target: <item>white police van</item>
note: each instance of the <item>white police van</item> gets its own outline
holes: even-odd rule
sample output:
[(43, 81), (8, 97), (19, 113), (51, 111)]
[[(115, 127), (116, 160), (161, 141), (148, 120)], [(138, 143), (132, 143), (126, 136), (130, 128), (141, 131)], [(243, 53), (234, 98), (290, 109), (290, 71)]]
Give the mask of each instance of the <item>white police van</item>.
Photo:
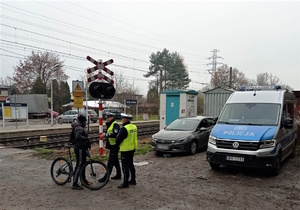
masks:
[(273, 175), (279, 174), (281, 162), (289, 156), (294, 156), (297, 139), (297, 126), (295, 120), (296, 113), (295, 104), (295, 95), (285, 90), (281, 90), (279, 86), (274, 86), (274, 90), (263, 90), (263, 87), (251, 87), (244, 91), (236, 91), (231, 94), (219, 115), (217, 123), (211, 132), (207, 150), (207, 159), (212, 169), (217, 169), (221, 165), (229, 165), (251, 167), (256, 167), (269, 168)]

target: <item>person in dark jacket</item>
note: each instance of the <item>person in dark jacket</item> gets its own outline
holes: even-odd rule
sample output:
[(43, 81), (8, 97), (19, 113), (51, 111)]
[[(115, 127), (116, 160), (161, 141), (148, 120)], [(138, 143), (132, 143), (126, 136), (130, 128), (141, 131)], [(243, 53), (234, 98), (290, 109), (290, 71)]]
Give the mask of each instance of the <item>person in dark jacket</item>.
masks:
[[(76, 164), (74, 174), (73, 185), (72, 189), (76, 189), (78, 190), (83, 189), (82, 186), (78, 185), (79, 174), (81, 167), (85, 164), (87, 155), (87, 149), (91, 147), (91, 145), (86, 132), (85, 133), (84, 127), (86, 126), (86, 122), (87, 120), (85, 116), (81, 115), (79, 115), (72, 125), (73, 126), (75, 126), (75, 139), (74, 150), (76, 157)], [(84, 179), (85, 181), (85, 176)]]
[[(103, 133), (101, 137), (106, 138), (106, 148), (109, 149), (109, 157), (107, 165), (109, 170), (109, 175), (111, 175), (114, 166), (116, 169), (116, 175), (110, 178), (116, 180), (121, 178), (121, 169), (120, 164), (118, 158), (119, 147), (116, 144), (116, 138), (119, 132), (120, 128), (119, 124), (115, 121), (114, 116), (114, 114), (110, 112), (106, 114), (106, 129), (107, 127), (106, 133)], [(104, 182), (106, 179), (107, 173), (104, 177), (99, 180), (99, 182)]]
[[(122, 121), (123, 127), (121, 128), (119, 133), (116, 139), (116, 144), (119, 146), (121, 154), (121, 159), (123, 174), (123, 183), (118, 186), (118, 188), (128, 188), (129, 184), (134, 185), (136, 185), (136, 173), (135, 168), (133, 162), (134, 153), (137, 148), (137, 129), (136, 125), (130, 123), (131, 115), (123, 114), (122, 115)], [(129, 171), (131, 176), (131, 180), (129, 182)]]

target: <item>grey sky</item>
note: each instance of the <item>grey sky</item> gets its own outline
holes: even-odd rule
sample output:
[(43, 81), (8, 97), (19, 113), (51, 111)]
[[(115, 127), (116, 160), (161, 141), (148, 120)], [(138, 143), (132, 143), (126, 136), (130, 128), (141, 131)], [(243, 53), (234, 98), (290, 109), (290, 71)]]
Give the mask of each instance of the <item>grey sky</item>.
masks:
[(288, 85), (295, 89), (300, 90), (300, 1), (170, 1), (61, 1), (2, 1), (0, 2), (1, 22), (1, 47), (0, 52), (1, 68), (0, 77), (12, 76), (13, 68), (20, 58), (30, 54), (31, 50), (52, 51), (59, 53), (61, 60), (65, 60), (66, 72), (70, 77), (69, 82), (70, 86), (72, 80), (81, 79), (87, 68), (94, 65), (85, 59), (87, 55), (95, 59), (109, 60), (114, 58), (114, 64), (107, 67), (116, 73), (122, 75), (141, 90), (144, 95), (148, 88), (148, 81), (155, 78), (143, 78), (149, 66), (149, 55), (153, 52), (161, 51), (165, 48), (172, 52), (177, 51), (184, 57), (192, 80), (189, 88), (197, 90), (204, 86), (199, 83), (209, 83), (211, 75), (207, 71), (211, 66), (204, 65), (210, 62), (207, 58), (212, 56), (212, 49), (218, 49), (219, 62), (232, 66), (243, 72), (250, 79), (256, 79), (256, 74), (267, 72), (279, 77), (283, 83)]

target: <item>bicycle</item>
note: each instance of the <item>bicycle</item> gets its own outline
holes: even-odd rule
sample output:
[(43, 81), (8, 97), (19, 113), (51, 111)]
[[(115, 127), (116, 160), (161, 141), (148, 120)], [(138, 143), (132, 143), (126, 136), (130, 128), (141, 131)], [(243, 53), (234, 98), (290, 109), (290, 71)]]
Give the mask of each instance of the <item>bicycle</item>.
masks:
[[(108, 175), (108, 168), (106, 164), (101, 161), (91, 159), (89, 150), (87, 150), (87, 156), (89, 160), (82, 166), (79, 177), (81, 182), (83, 186), (91, 190), (98, 190), (102, 188), (107, 184), (109, 180), (109, 176), (106, 176), (106, 180), (103, 182), (99, 182), (99, 180), (105, 176), (106, 172)], [(61, 157), (56, 158), (52, 163), (50, 171), (52, 180), (58, 185), (64, 185), (69, 182), (71, 182), (71, 179), (74, 175), (73, 165), (74, 157), (72, 160), (71, 149), (75, 146), (68, 144), (64, 146), (68, 149), (68, 159)], [(84, 174), (86, 182), (83, 180)]]
[[(57, 124), (55, 123), (59, 122), (57, 123), (61, 124), (63, 123), (62, 119), (53, 118), (53, 124)], [(44, 120), (45, 125), (46, 124), (50, 124), (51, 122), (51, 118), (46, 117)]]

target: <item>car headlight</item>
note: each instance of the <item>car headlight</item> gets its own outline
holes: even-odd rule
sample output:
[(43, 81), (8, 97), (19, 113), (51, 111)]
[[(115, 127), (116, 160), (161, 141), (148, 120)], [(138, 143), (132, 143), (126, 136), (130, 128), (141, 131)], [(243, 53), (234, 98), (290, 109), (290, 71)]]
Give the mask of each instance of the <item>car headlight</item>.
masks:
[(274, 140), (264, 140), (266, 141), (262, 141), (260, 142), (260, 146), (261, 150), (263, 148), (268, 148), (275, 147), (276, 143), (276, 141)]
[(187, 137), (183, 137), (185, 138), (181, 138), (174, 141), (176, 143), (181, 143), (185, 141), (186, 139), (187, 141)]
[(215, 145), (216, 145), (216, 142), (217, 138), (213, 136), (210, 135), (209, 138), (209, 143)]
[(152, 135), (152, 141), (156, 142), (156, 137), (155, 139), (154, 135)]

